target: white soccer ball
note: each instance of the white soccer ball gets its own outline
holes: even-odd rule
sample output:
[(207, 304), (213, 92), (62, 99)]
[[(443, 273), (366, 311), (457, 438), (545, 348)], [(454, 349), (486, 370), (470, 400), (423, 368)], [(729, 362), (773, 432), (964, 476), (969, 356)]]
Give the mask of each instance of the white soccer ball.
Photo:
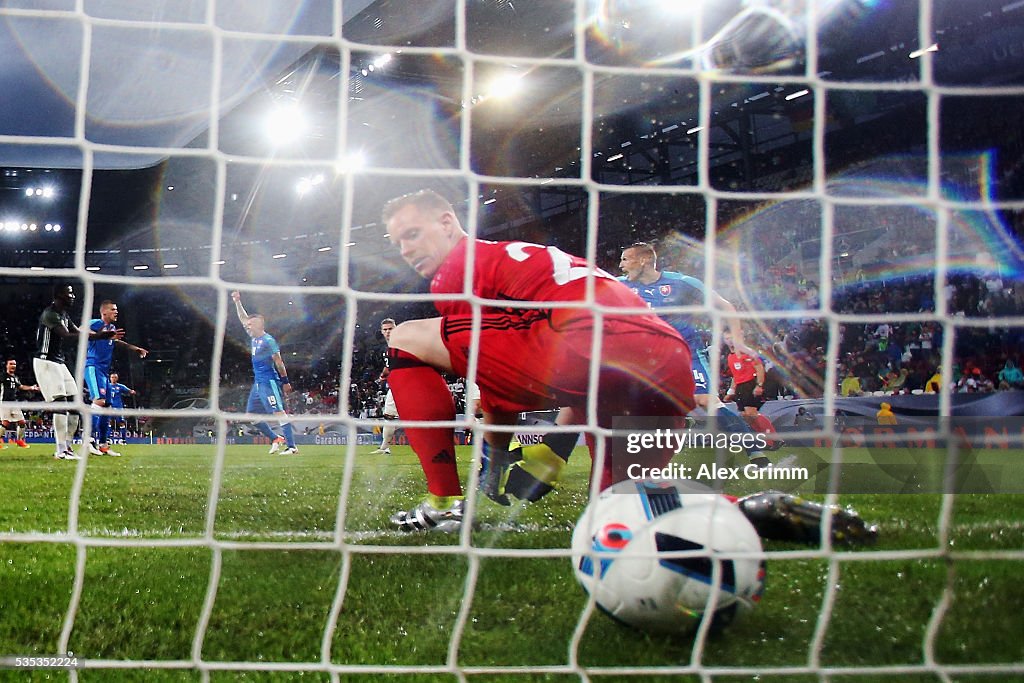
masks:
[(756, 605), (763, 591), (765, 572), (761, 542), (754, 528), (732, 501), (694, 482), (683, 480), (639, 480), (621, 482), (605, 490), (589, 504), (577, 523), (572, 540), (572, 559), (577, 579), (588, 593), (592, 594), (598, 607), (616, 620), (644, 630), (664, 632), (681, 632), (693, 629), (707, 612), (713, 615), (712, 627), (716, 632)]

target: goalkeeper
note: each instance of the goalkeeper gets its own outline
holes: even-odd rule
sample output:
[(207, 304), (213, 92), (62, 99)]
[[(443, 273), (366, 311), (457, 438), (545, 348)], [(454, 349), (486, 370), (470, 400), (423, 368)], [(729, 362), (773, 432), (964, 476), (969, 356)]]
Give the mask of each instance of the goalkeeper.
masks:
[[(469, 239), (448, 201), (436, 193), (426, 190), (392, 200), (384, 207), (383, 220), (391, 242), (416, 273), (429, 280), (432, 294), (461, 294), (470, 250), (474, 261), (471, 290), (477, 297), (500, 302), (483, 308), (478, 337), (473, 334), (474, 316), (469, 302), (451, 299), (434, 302), (442, 317), (407, 321), (391, 332), (389, 382), (400, 414), (409, 421), (453, 421), (455, 404), (439, 370), (467, 376), (471, 352), (477, 357), (477, 380), (486, 424), (513, 425), (519, 412), (571, 405), (584, 417), (591, 388), (591, 362), (596, 334), (600, 343), (597, 378), (597, 425), (610, 428), (613, 416), (658, 416), (682, 421), (694, 405), (690, 350), (676, 331), (643, 305), (642, 301), (611, 275), (555, 248), (520, 242), (495, 242)], [(456, 530), (462, 522), (462, 492), (455, 457), (453, 428), (406, 427), (407, 436), (424, 469), (429, 495), (418, 506), (396, 513), (391, 519), (402, 530)], [(488, 461), (480, 485), (486, 495), (507, 505), (501, 482), (510, 463), (507, 449), (512, 433), (490, 431), (485, 434)], [(605, 457), (598, 476), (602, 489), (625, 478), (629, 463)], [(672, 452), (651, 451), (649, 467), (669, 461)], [(593, 312), (595, 305), (605, 308), (600, 317)]]

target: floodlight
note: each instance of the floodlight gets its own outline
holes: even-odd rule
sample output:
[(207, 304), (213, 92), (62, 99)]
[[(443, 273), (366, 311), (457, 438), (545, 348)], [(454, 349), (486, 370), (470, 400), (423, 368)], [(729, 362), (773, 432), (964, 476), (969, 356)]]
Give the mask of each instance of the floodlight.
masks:
[(524, 86), (523, 79), (523, 74), (511, 72), (513, 73), (507, 73), (494, 79), (490, 84), (486, 97), (489, 98), (508, 98), (521, 92)]
[(294, 104), (276, 106), (269, 114), (265, 124), (265, 130), (271, 142), (275, 146), (295, 141), (302, 136), (306, 129), (306, 123), (299, 106)]

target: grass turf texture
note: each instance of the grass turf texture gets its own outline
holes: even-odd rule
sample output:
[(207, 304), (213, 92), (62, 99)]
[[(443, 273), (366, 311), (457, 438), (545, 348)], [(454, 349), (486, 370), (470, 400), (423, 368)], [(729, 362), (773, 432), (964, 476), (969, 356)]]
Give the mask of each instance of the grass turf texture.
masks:
[[(191, 656), (214, 562), (221, 566), (216, 595), (200, 647), (203, 661), (318, 662), (328, 628), (331, 662), (344, 665), (444, 667), (464, 599), (470, 599), (465, 627), (456, 646), (458, 664), (471, 667), (566, 666), (574, 629), (587, 599), (574, 580), (567, 552), (574, 522), (585, 505), (589, 458), (578, 448), (559, 491), (535, 505), (502, 508), (480, 499), (471, 544), (482, 552), (471, 558), (458, 552), (458, 535), (404, 535), (388, 530), (387, 517), (396, 509), (413, 504), (423, 492), (422, 475), (409, 448), (395, 447), (393, 456), (370, 455), (371, 446), (357, 448), (350, 482), (345, 481), (346, 449), (304, 446), (298, 456), (270, 456), (259, 446), (228, 446), (214, 516), (214, 536), (228, 545), (215, 551), (201, 542), (209, 512), (216, 450), (210, 446), (125, 446), (122, 459), (94, 457), (87, 461), (76, 525), (86, 540), (84, 581), (68, 648), (82, 659), (188, 662)], [(864, 561), (874, 552), (937, 548), (942, 495), (862, 494), (842, 497), (883, 530), (877, 547), (837, 557), (832, 577), (838, 587), (819, 652), (822, 667), (919, 666), (930, 618), (947, 584), (953, 596), (935, 637), (935, 660), (951, 665), (1020, 663), (1024, 658), (1024, 592), (1018, 588), (1023, 562), (1003, 557), (973, 558), (972, 551), (1019, 551), (1024, 545), (1024, 527), (1015, 495), (963, 494), (954, 497), (948, 548), (964, 557)], [(0, 551), (0, 656), (54, 655), (75, 579), (76, 545), (54, 536), (51, 542), (19, 542), (11, 533), (66, 534), (77, 463), (54, 461), (47, 446), (35, 445), (30, 450), (0, 453)], [(829, 577), (830, 559), (793, 556), (803, 546), (766, 542), (770, 557), (766, 594), (760, 606), (720, 637), (707, 640), (699, 662), (710, 667), (807, 667)], [(581, 667), (686, 666), (692, 662), (692, 636), (658, 637), (632, 631), (595, 612), (577, 649)], [(197, 671), (85, 669), (78, 680), (198, 680)], [(215, 671), (210, 680), (328, 680), (319, 673)], [(65, 680), (65, 672), (0, 670), (0, 680)], [(470, 675), (469, 681), (576, 680), (559, 674), (517, 675)], [(438, 670), (403, 676), (351, 676), (351, 680), (455, 680)], [(335, 541), (341, 490), (350, 496), (343, 515), (345, 550), (317, 545)], [(497, 558), (488, 552), (519, 549), (559, 549), (558, 557), (529, 553)], [(340, 580), (345, 582), (345, 596), (335, 623), (330, 616)], [(747, 482), (725, 489), (740, 495), (761, 487)], [(470, 449), (459, 449), (463, 473), (469, 470)], [(467, 577), (476, 577), (473, 595), (463, 596)], [(807, 462), (822, 453), (793, 449)], [(934, 680), (920, 671), (905, 680)], [(168, 541), (191, 541), (185, 546), (159, 545)], [(256, 550), (248, 542), (273, 544)]]

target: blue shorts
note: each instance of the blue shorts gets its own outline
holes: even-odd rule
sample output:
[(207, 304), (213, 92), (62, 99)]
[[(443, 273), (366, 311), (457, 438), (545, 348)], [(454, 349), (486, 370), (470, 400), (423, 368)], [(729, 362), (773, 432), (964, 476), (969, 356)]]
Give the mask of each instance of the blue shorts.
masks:
[(707, 395), (709, 392), (710, 373), (708, 369), (707, 358), (703, 352), (695, 352), (691, 358), (691, 364), (695, 387), (694, 395)]
[(275, 381), (256, 381), (252, 387), (247, 401), (246, 413), (273, 413), (285, 411), (285, 405), (279, 383)]
[(94, 366), (85, 366), (85, 385), (91, 402), (100, 399), (109, 404), (109, 397), (108, 393), (109, 379), (107, 375)]

